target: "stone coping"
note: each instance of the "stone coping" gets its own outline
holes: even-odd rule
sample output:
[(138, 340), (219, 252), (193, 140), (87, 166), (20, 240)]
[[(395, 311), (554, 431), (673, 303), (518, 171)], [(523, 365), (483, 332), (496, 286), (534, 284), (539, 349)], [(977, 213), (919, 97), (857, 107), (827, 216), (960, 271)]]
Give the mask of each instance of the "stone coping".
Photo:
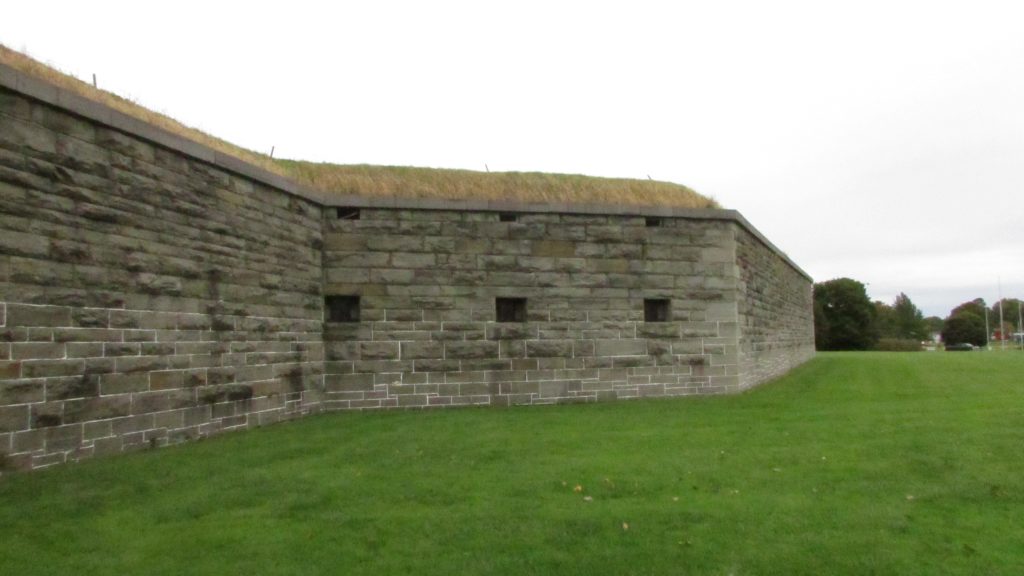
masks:
[(0, 86), (89, 120), (93, 121), (267, 185), (326, 207), (341, 206), (359, 208), (488, 211), (531, 213), (552, 213), (643, 216), (732, 221), (743, 227), (806, 279), (813, 282), (810, 276), (762, 234), (738, 211), (729, 209), (700, 209), (642, 205), (567, 203), (560, 202), (544, 203), (480, 200), (451, 200), (424, 198), (380, 197), (324, 193), (239, 159), (137, 119), (107, 106), (63, 89), (0, 63)]

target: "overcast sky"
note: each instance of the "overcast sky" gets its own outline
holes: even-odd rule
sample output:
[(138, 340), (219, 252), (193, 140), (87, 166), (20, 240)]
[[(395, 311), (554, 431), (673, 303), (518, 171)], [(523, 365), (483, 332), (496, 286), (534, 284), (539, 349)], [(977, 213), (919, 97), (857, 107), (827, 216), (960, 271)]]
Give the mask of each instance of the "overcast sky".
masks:
[(739, 211), (818, 281), (845, 276), (866, 282), (871, 298), (890, 301), (902, 290), (928, 315), (946, 316), (953, 306), (978, 296), (995, 302), (1001, 277), (1003, 295), (1024, 298), (1024, 3), (979, 1), (733, 2), (447, 2), (245, 2), (221, 8), (216, 2), (33, 2), (5, 4), (0, 22), (0, 42), (86, 80), (96, 73), (100, 86), (242, 146), (287, 157), (321, 161), (497, 170), (541, 171), (666, 180), (685, 184)]

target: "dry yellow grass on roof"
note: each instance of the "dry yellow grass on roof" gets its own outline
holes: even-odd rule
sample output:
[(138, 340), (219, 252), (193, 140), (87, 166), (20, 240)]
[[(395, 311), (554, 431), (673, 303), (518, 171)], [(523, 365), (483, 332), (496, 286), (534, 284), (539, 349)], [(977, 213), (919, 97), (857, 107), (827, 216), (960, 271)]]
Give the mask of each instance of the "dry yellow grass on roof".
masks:
[(0, 63), (88, 99), (104, 104), (124, 114), (229, 155), (323, 192), (354, 195), (463, 200), (504, 200), (513, 201), (648, 205), (690, 208), (715, 208), (718, 203), (680, 184), (649, 180), (606, 178), (577, 175), (525, 172), (482, 172), (463, 170), (363, 165), (341, 165), (276, 159), (235, 145), (183, 124), (167, 116), (147, 109), (131, 101), (66, 74), (0, 44)]
[(581, 203), (656, 205), (692, 208), (718, 207), (715, 202), (682, 185), (661, 181), (596, 177), (580, 175), (527, 172), (482, 172), (466, 170), (367, 165), (337, 165), (281, 160), (291, 177), (316, 189), (345, 194), (423, 198), (498, 200), (545, 203)]

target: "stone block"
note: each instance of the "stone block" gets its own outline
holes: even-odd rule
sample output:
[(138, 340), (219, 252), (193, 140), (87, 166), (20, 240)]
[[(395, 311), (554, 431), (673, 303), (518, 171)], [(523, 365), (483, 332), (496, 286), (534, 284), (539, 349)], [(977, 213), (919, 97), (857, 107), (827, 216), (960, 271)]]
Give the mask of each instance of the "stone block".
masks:
[(100, 376), (100, 391), (101, 395), (122, 394), (146, 391), (149, 389), (149, 374), (145, 373), (136, 373), (132, 374), (105, 374)]
[(45, 434), (45, 448), (47, 452), (69, 451), (79, 447), (82, 442), (82, 426), (79, 424), (71, 424), (47, 428)]
[(492, 341), (479, 341), (465, 342), (454, 341), (445, 343), (445, 358), (450, 359), (468, 359), (497, 358), (499, 350), (498, 342)]
[(17, 378), (21, 377), (22, 371), (22, 361), (0, 361), (0, 381), (5, 380), (17, 379)]
[(191, 390), (169, 390), (171, 391), (147, 392), (136, 393), (132, 395), (131, 410), (132, 414), (137, 415), (191, 407), (196, 403), (195, 392)]
[(573, 356), (574, 344), (573, 340), (531, 340), (526, 342), (526, 353), (528, 357), (537, 358), (546, 358), (553, 357), (568, 358)]
[(116, 372), (123, 373), (144, 372), (148, 372), (167, 369), (171, 366), (168, 357), (160, 356), (123, 356), (116, 358)]
[(398, 342), (361, 342), (359, 345), (359, 351), (360, 357), (364, 360), (387, 360), (398, 359), (399, 355), (399, 346)]
[(110, 420), (101, 420), (99, 421), (88, 422), (83, 424), (83, 440), (89, 440), (107, 437), (112, 435), (112, 425)]
[(612, 367), (630, 367), (653, 366), (658, 362), (655, 357), (645, 355), (643, 356), (621, 356), (612, 358)]
[[(63, 327), (72, 325), (71, 308), (60, 306), (37, 306), (21, 304), (7, 304), (6, 308), (7, 322), (7, 327), (16, 327), (20, 326), (33, 327)], [(1, 237), (9, 233), (5, 232)]]
[(114, 328), (139, 328), (139, 321), (141, 313), (135, 311), (113, 310), (110, 313), (109, 327)]
[(613, 340), (595, 340), (595, 352), (597, 356), (604, 357), (639, 355), (647, 354), (646, 341), (638, 339), (615, 339)]
[(576, 256), (576, 243), (563, 240), (538, 240), (531, 243), (531, 255), (541, 257), (563, 258)]
[(397, 397), (398, 406), (403, 407), (411, 407), (426, 406), (428, 403), (428, 396), (425, 394), (403, 394)]
[(149, 389), (153, 391), (158, 391), (183, 388), (185, 385), (184, 381), (185, 371), (176, 370), (174, 371), (158, 371), (149, 373)]
[(45, 385), (43, 380), (9, 380), (5, 381), (0, 381), (0, 406), (4, 405), (23, 404), (41, 402), (45, 399), (44, 394)]
[(537, 337), (538, 330), (536, 326), (518, 323), (496, 323), (492, 324), (488, 324), (486, 328), (487, 339), (492, 340), (523, 340)]
[(108, 357), (127, 356), (138, 356), (140, 353), (140, 343), (135, 343), (109, 342), (103, 344), (103, 355)]
[(95, 328), (58, 328), (53, 331), (53, 340), (59, 342), (101, 342), (120, 341), (122, 337), (122, 332), (118, 330)]
[(76, 308), (72, 310), (72, 318), (74, 326), (86, 328), (106, 328), (109, 324), (109, 311), (105, 309), (93, 308)]
[(325, 375), (324, 378), (325, 387), (328, 392), (366, 392), (374, 390), (374, 374), (346, 374), (344, 375)]
[(666, 339), (679, 338), (680, 330), (679, 324), (672, 322), (645, 322), (637, 324), (637, 336), (643, 338), (653, 338)]
[(46, 380), (46, 400), (49, 401), (77, 398), (94, 397), (99, 395), (100, 380), (101, 376), (94, 374), (82, 374), (84, 375), (63, 378), (49, 379)]
[(18, 406), (0, 406), (0, 433), (7, 432), (15, 432), (29, 429), (29, 405), (20, 405)]
[(65, 344), (68, 358), (93, 358), (103, 356), (103, 343), (88, 343), (75, 342)]
[(437, 265), (437, 259), (435, 255), (431, 253), (410, 253), (396, 252), (391, 254), (390, 265), (395, 268), (431, 268)]
[(209, 368), (207, 371), (207, 383), (210, 385), (222, 384), (235, 382), (236, 378), (237, 368), (233, 366), (222, 366), (224, 367)]
[(74, 400), (69, 400), (64, 403), (63, 423), (67, 424), (92, 421), (128, 416), (132, 403), (131, 399), (128, 395), (115, 396)]
[(444, 344), (440, 342), (424, 341), (420, 342), (401, 342), (401, 358), (417, 360), (424, 359), (440, 359), (444, 357)]
[(27, 378), (61, 377), (79, 375), (85, 372), (85, 361), (80, 359), (72, 360), (35, 360), (22, 362), (22, 377)]

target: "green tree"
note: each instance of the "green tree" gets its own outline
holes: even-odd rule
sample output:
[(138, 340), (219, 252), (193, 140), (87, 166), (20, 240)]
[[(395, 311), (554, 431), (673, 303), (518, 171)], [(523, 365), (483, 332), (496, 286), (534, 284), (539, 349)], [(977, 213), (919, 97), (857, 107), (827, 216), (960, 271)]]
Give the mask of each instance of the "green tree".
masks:
[(874, 330), (876, 335), (880, 338), (897, 338), (896, 319), (894, 308), (882, 301), (874, 301)]
[(930, 316), (923, 319), (926, 328), (929, 335), (937, 333), (941, 334), (944, 326), (944, 320), (937, 316)]
[(922, 313), (913, 303), (907, 295), (901, 292), (896, 298), (892, 307), (894, 315), (895, 338), (918, 340), (919, 341), (926, 339), (928, 334)]
[(990, 319), (993, 319), (995, 323), (998, 323), (1000, 302), (1002, 303), (1003, 309), (1003, 318), (1005, 322), (1011, 325), (1014, 331), (1020, 331), (1018, 311), (1022, 303), (1021, 300), (1014, 298), (1005, 298), (994, 303), (990, 310)]
[(875, 308), (867, 295), (864, 284), (850, 278), (841, 278), (815, 284), (814, 289), (815, 335), (817, 347), (821, 350), (869, 350), (878, 339), (874, 324), (875, 318)]
[(983, 318), (972, 313), (963, 311), (958, 314), (950, 317), (945, 321), (942, 336), (943, 342), (947, 345), (969, 343), (978, 346), (983, 346), (987, 344), (987, 338), (985, 332), (985, 323)]
[(984, 320), (987, 307), (983, 298), (977, 298), (976, 299), (960, 304), (951, 311), (949, 317), (957, 316), (961, 313), (966, 312), (971, 313)]

